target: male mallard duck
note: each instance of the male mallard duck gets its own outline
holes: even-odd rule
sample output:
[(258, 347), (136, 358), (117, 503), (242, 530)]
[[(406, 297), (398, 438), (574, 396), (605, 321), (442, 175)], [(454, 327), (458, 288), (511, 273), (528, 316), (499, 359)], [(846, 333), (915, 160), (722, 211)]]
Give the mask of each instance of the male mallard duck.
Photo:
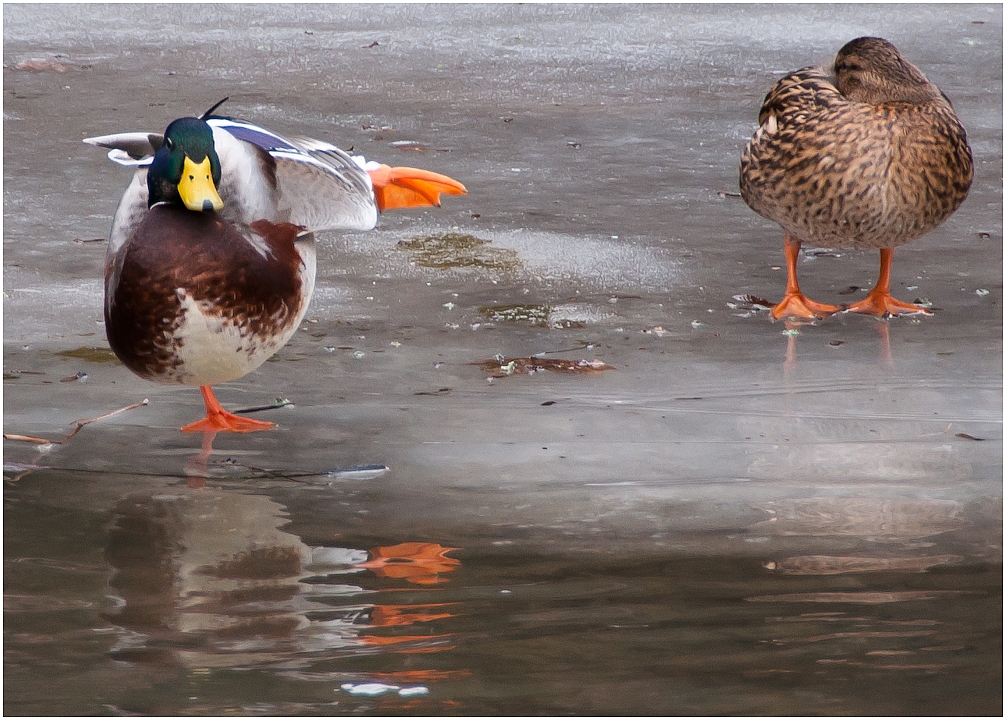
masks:
[(882, 317), (930, 312), (923, 307), (895, 300), (890, 293), (890, 268), (894, 248), (923, 236), (951, 215), (965, 200), (972, 182), (973, 162), (965, 131), (947, 97), (885, 39), (866, 37), (848, 42), (836, 56), (833, 78), (817, 68), (806, 68), (786, 75), (770, 90), (760, 110), (759, 127), (741, 155), (740, 184), (742, 198), (757, 213), (783, 226), (788, 278), (785, 297), (772, 311), (774, 317), (822, 318), (843, 308), (808, 300), (800, 290), (795, 266), (803, 240), (826, 246), (880, 249), (881, 261), (878, 281), (866, 298), (844, 309)]
[(464, 186), (447, 177), (420, 170), (364, 164), (328, 143), (304, 138), (286, 139), (251, 123), (210, 115), (220, 103), (202, 116), (176, 119), (162, 134), (128, 133), (85, 139), (87, 143), (111, 148), (110, 159), (137, 168), (114, 216), (105, 263), (105, 324), (110, 346), (123, 363), (137, 375), (155, 382), (201, 386), (207, 417), (182, 428), (185, 432), (229, 430), (243, 433), (268, 428), (274, 424), (237, 416), (222, 409), (210, 386), (240, 378), (261, 365), (290, 339), (306, 312), (315, 284), (316, 258), (314, 232), (324, 230), (369, 230), (376, 225), (379, 209), (439, 204), (440, 193), (464, 194)]

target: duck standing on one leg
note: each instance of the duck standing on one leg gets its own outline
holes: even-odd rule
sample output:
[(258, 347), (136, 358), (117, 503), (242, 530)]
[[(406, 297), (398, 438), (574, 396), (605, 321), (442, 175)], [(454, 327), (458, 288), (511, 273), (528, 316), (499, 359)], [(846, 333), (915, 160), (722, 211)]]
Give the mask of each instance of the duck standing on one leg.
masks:
[(796, 266), (802, 241), (829, 246), (879, 249), (881, 260), (878, 281), (867, 297), (844, 310), (883, 317), (930, 312), (921, 306), (896, 300), (890, 294), (890, 267), (894, 249), (933, 230), (962, 204), (972, 184), (973, 162), (967, 136), (948, 98), (888, 41), (867, 36), (847, 43), (836, 56), (833, 78), (818, 68), (805, 68), (784, 76), (768, 93), (759, 113), (759, 127), (741, 155), (740, 188), (744, 201), (759, 214), (780, 224), (784, 230), (788, 277), (785, 298), (771, 310), (774, 318), (820, 319), (844, 308), (808, 300), (799, 289)]
[(155, 382), (201, 386), (208, 416), (181, 429), (187, 432), (235, 431), (248, 432), (270, 428), (274, 424), (241, 417), (221, 409), (210, 386), (243, 377), (267, 360), (291, 338), (305, 315), (315, 284), (316, 258), (314, 232), (324, 230), (370, 230), (376, 225), (379, 209), (439, 204), (440, 193), (464, 194), (464, 186), (447, 177), (426, 171), (361, 163), (328, 143), (304, 138), (286, 139), (251, 123), (210, 115), (220, 103), (202, 116), (181, 118), (171, 123), (163, 134), (125, 133), (86, 139), (87, 143), (110, 148), (109, 158), (137, 169), (115, 213), (105, 264), (105, 324), (110, 347), (128, 368), (141, 377)]

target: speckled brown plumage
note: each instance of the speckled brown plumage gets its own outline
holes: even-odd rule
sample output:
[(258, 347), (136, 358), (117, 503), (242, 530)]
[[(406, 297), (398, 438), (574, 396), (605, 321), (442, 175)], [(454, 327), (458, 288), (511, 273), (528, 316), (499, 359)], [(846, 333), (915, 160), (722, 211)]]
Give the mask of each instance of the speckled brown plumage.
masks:
[[(111, 347), (132, 371), (149, 380), (176, 383), (205, 384), (205, 378), (187, 379), (179, 353), (186, 340), (178, 335), (183, 322), (182, 297), (188, 297), (200, 306), (202, 314), (221, 320), (246, 340), (238, 350), (250, 355), (262, 350), (259, 339), (282, 335), (296, 322), (306, 300), (302, 291), (301, 269), (304, 263), (294, 241), (301, 229), (294, 225), (261, 220), (243, 228), (224, 221), (216, 212), (195, 213), (174, 205), (162, 204), (153, 207), (121, 250), (118, 263), (111, 262), (106, 273), (106, 330)], [(110, 272), (118, 264), (118, 273)]]
[(746, 203), (759, 214), (780, 224), (794, 244), (804, 241), (824, 246), (888, 249), (913, 241), (936, 227), (959, 207), (969, 193), (974, 167), (966, 133), (946, 96), (888, 42), (878, 38), (861, 38), (848, 43), (837, 55), (832, 77), (817, 68), (805, 68), (784, 76), (767, 94), (759, 116), (760, 126), (744, 149), (740, 166), (740, 191)]

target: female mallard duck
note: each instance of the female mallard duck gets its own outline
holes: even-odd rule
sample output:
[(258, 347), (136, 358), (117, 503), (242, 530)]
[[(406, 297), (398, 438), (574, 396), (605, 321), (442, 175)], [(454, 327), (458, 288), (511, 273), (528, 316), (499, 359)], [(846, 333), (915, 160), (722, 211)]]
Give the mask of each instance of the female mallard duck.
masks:
[(439, 193), (464, 194), (464, 186), (445, 176), (414, 169), (362, 164), (329, 143), (304, 138), (286, 139), (253, 124), (210, 114), (219, 104), (202, 116), (177, 119), (161, 134), (125, 133), (84, 140), (110, 149), (111, 160), (138, 168), (115, 213), (105, 263), (105, 324), (110, 347), (132, 372), (154, 382), (200, 386), (208, 416), (181, 429), (187, 432), (235, 431), (248, 432), (269, 428), (274, 424), (237, 416), (220, 408), (210, 385), (237, 379), (257, 368), (289, 340), (305, 315), (315, 284), (316, 257), (314, 232), (324, 230), (369, 230), (376, 225), (379, 209), (439, 204)]
[(768, 93), (759, 114), (759, 127), (741, 155), (740, 184), (742, 198), (757, 213), (782, 225), (788, 272), (786, 295), (773, 309), (773, 317), (822, 318), (844, 308), (811, 301), (800, 292), (795, 266), (803, 240), (826, 246), (880, 249), (881, 259), (879, 278), (867, 297), (844, 310), (883, 317), (930, 312), (923, 307), (895, 300), (890, 293), (890, 268), (894, 248), (927, 234), (953, 213), (965, 200), (972, 182), (973, 162), (965, 131), (946, 96), (885, 39), (865, 37), (848, 42), (836, 56), (833, 78), (816, 68), (807, 68), (785, 75)]

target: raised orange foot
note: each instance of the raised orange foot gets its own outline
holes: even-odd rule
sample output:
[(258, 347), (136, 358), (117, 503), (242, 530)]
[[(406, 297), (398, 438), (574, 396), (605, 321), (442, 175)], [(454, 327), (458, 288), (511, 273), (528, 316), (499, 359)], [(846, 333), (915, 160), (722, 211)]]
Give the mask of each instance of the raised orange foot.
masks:
[(392, 167), (383, 165), (368, 171), (371, 178), (378, 207), (382, 212), (389, 209), (429, 206), (440, 206), (440, 194), (462, 195), (467, 193), (465, 186), (449, 177), (437, 173), (409, 167)]

